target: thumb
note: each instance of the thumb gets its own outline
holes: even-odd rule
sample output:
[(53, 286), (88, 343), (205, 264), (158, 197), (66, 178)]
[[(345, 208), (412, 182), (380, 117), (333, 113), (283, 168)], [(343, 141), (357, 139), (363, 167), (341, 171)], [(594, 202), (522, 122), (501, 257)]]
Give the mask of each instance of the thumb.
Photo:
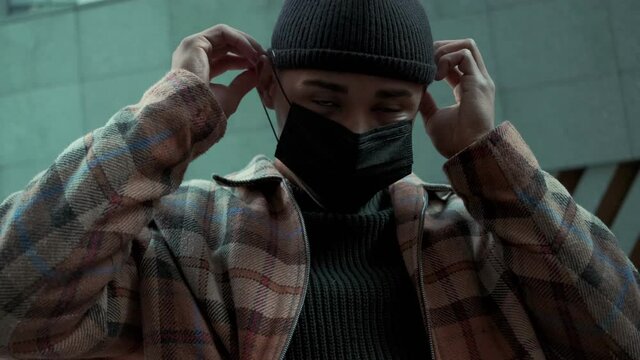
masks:
[(248, 92), (252, 90), (257, 84), (257, 77), (255, 71), (251, 70), (247, 70), (242, 73), (233, 79), (231, 83), (227, 86), (216, 84), (211, 84), (211, 89), (219, 100), (227, 118), (235, 112), (240, 102)]
[(420, 105), (419, 110), (424, 120), (426, 124), (428, 121), (438, 110), (437, 104), (431, 94), (427, 90), (423, 94)]

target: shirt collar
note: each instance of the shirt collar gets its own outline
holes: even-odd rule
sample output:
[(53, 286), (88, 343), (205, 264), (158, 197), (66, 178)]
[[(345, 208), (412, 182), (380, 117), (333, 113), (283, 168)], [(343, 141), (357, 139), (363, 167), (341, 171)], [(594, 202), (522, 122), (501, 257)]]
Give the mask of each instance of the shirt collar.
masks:
[[(235, 187), (253, 185), (280, 183), (284, 178), (274, 165), (273, 161), (264, 155), (256, 155), (248, 164), (244, 169), (224, 176), (216, 174), (212, 175), (213, 179), (220, 184), (226, 186)], [(439, 184), (427, 183), (422, 180), (416, 175), (412, 173), (391, 185), (390, 190), (396, 187), (404, 187), (408, 186), (419, 187), (423, 187), (428, 191), (434, 193), (437, 197), (446, 199), (452, 192), (451, 187), (446, 184)]]

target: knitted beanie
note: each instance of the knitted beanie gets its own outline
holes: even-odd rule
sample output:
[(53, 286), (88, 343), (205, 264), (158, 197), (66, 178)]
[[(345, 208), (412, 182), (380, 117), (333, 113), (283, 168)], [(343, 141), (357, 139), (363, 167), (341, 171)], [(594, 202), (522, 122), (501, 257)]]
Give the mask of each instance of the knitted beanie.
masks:
[(271, 46), (273, 64), (279, 69), (305, 68), (358, 73), (410, 81), (423, 84), (430, 84), (435, 77), (436, 69), (431, 31), (427, 15), (419, 0), (285, 0), (272, 35)]

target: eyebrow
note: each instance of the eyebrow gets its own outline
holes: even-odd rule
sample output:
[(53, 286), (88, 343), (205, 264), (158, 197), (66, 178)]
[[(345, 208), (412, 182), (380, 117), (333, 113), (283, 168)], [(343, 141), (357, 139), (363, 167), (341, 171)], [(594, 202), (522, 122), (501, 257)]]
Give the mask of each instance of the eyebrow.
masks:
[[(327, 90), (344, 94), (348, 94), (348, 88), (343, 85), (318, 79), (309, 79), (303, 81), (303, 85), (321, 88)], [(381, 89), (376, 92), (375, 97), (385, 99), (404, 97), (410, 97), (412, 96), (411, 92), (405, 89)]]
[(408, 90), (404, 89), (381, 89), (383, 90), (378, 90), (375, 95), (378, 98), (386, 99), (404, 97), (410, 97), (413, 95)]

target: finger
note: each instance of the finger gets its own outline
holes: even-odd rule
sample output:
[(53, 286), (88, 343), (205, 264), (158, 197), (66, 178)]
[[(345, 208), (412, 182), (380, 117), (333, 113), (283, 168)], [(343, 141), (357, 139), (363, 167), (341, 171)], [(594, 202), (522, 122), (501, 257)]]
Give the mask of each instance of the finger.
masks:
[(420, 105), (419, 110), (425, 122), (433, 116), (438, 110), (437, 104), (431, 94), (427, 90), (423, 94)]
[(439, 41), (436, 49), (434, 54), (436, 61), (442, 56), (446, 54), (458, 51), (465, 48), (471, 51), (471, 53), (480, 71), (487, 77), (489, 77), (488, 71), (483, 58), (475, 41), (469, 38), (470, 39), (458, 40), (451, 40)]
[(227, 86), (216, 84), (211, 84), (211, 89), (219, 100), (227, 117), (228, 117), (236, 111), (239, 104), (243, 97), (252, 89), (256, 86), (257, 80), (255, 71), (251, 70), (247, 70), (239, 75)]
[(202, 49), (206, 54), (209, 58), (213, 58), (218, 57), (224, 55), (231, 50), (230, 45), (220, 41), (213, 42), (209, 39), (202, 34), (204, 33), (199, 33), (183, 39), (180, 45), (183, 49), (183, 51), (192, 51)]
[(436, 40), (438, 41), (434, 41), (433, 46), (434, 44), (434, 50), (436, 50), (443, 45), (451, 42), (456, 40)]
[(218, 57), (223, 56), (230, 52), (230, 50), (232, 50), (230, 45), (221, 43), (217, 43), (219, 44), (212, 44), (212, 49), (210, 53), (209, 52), (209, 56), (212, 60)]
[(228, 54), (224, 56), (215, 59), (210, 62), (210, 77), (211, 79), (227, 71), (232, 70), (236, 70), (249, 69), (253, 66), (246, 58), (233, 54)]
[(233, 50), (230, 46), (225, 46), (227, 47), (222, 47), (217, 50), (216, 51), (215, 55), (209, 56), (209, 59), (210, 63), (211, 63), (219, 58), (229, 55), (237, 56), (246, 59), (250, 64), (251, 62), (249, 59)]
[(231, 47), (232, 51), (247, 58), (253, 63), (257, 63), (259, 55), (258, 50), (254, 48), (250, 41), (243, 35), (236, 30), (226, 25), (217, 25), (209, 29), (205, 30), (202, 34), (214, 47), (218, 44), (222, 43)]
[(460, 83), (461, 79), (461, 78), (464, 74), (457, 67), (453, 67), (449, 72), (449, 73), (445, 75), (445, 78), (448, 84), (453, 88), (454, 88)]
[(266, 54), (266, 51), (258, 41), (248, 34), (240, 30), (236, 29), (236, 30), (247, 38), (254, 48), (255, 49), (259, 52), (260, 55), (265, 54)]
[(449, 53), (441, 56), (437, 62), (438, 68), (435, 79), (438, 80), (444, 79), (450, 72), (455, 71), (456, 66), (462, 74), (461, 76), (467, 75), (476, 76), (481, 74), (473, 57), (470, 50), (465, 48), (452, 53)]
[(229, 85), (230, 94), (237, 97), (238, 101), (257, 85), (257, 79), (256, 72), (251, 69), (242, 73), (235, 78)]
[(481, 53), (475, 41), (469, 38), (470, 39), (458, 40), (449, 40), (439, 41), (434, 54), (436, 61), (440, 57), (448, 53), (455, 52), (465, 48), (470, 50), (473, 57), (477, 64), (479, 69), (484, 73), (482, 74), (488, 75), (485, 63)]

